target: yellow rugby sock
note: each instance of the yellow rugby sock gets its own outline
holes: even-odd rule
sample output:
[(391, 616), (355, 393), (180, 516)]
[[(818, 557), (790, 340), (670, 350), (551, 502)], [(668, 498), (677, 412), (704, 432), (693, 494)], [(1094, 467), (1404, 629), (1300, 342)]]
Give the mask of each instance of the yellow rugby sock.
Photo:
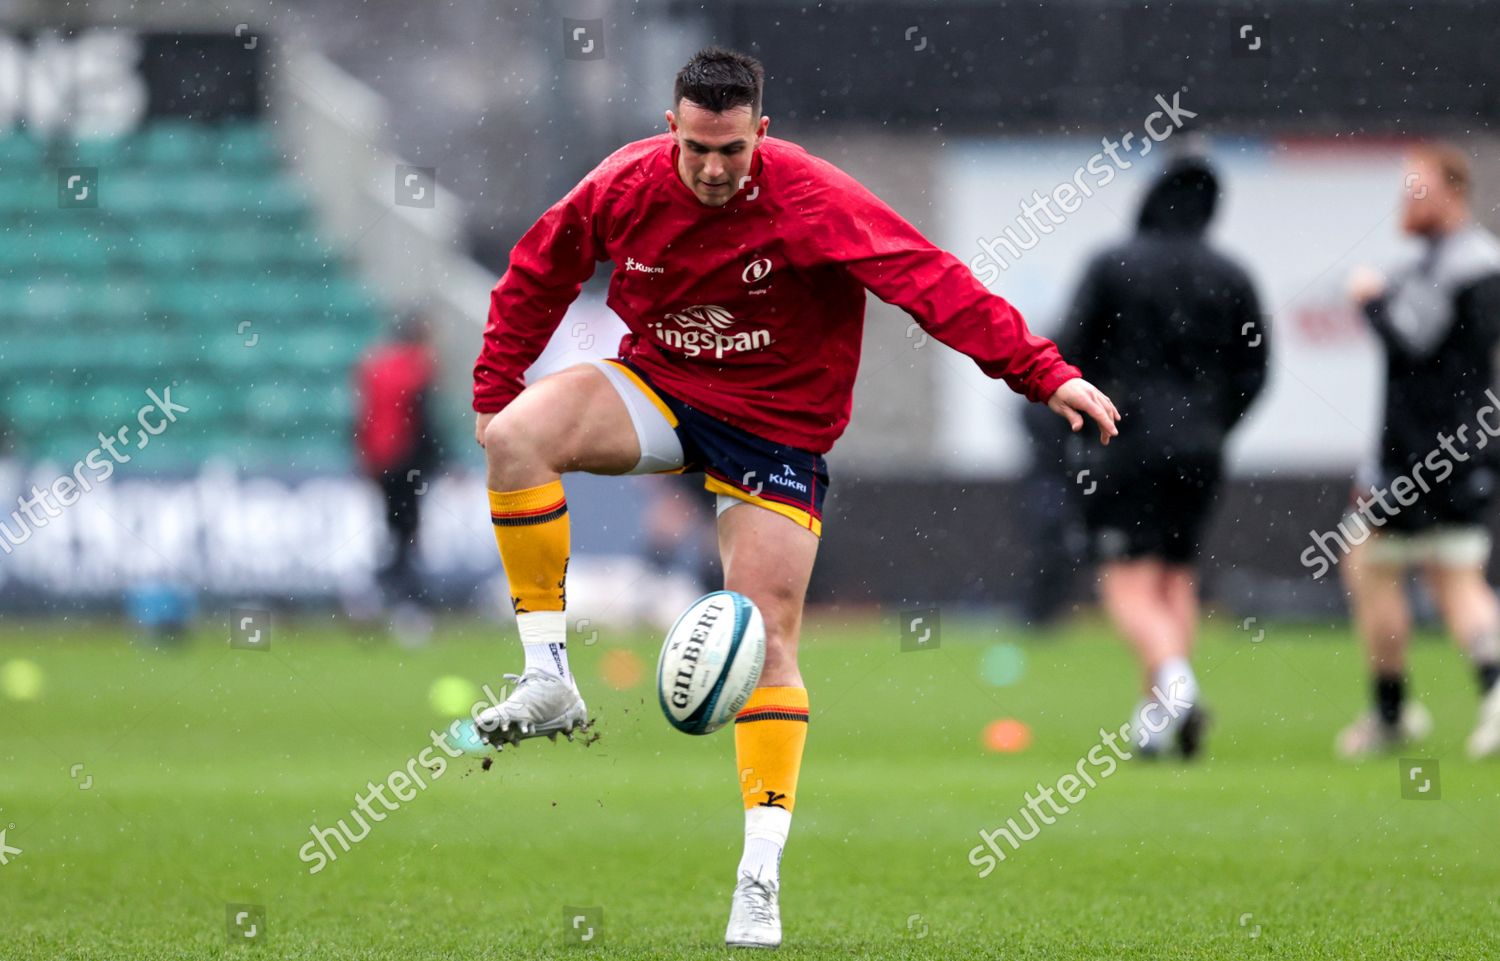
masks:
[(742, 798), (745, 809), (745, 843), (736, 876), (779, 881), (779, 865), (789, 831), (807, 732), (808, 718), (808, 697), (805, 687), (764, 687), (756, 689), (735, 719), (735, 737)]
[(741, 776), (741, 794), (746, 811), (760, 807), (781, 808), (790, 814), (794, 807), (798, 780), (808, 728), (808, 696), (805, 687), (762, 687), (755, 690), (735, 719), (736, 756)]
[(510, 589), (512, 605), (517, 614), (551, 611), (560, 612), (565, 609), (565, 581), (570, 549), (570, 526), (562, 482), (558, 480), (541, 486), (517, 491), (488, 491), (493, 528)]

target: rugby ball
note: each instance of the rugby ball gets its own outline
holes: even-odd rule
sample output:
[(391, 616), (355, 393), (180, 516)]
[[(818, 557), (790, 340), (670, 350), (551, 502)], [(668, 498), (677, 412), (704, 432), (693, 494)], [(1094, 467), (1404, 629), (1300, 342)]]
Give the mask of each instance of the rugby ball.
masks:
[(763, 617), (751, 600), (736, 592), (718, 591), (699, 598), (681, 615), (667, 633), (658, 664), (657, 676), (660, 705), (669, 723), (678, 730), (693, 735), (708, 735), (729, 722), (743, 707), (757, 685), (764, 665), (766, 645)]

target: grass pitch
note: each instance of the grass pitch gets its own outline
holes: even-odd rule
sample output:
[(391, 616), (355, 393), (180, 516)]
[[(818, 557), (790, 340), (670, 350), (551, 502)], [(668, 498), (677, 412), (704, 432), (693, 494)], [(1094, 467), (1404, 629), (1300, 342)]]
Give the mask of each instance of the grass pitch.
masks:
[[(429, 686), (445, 674), (496, 683), (520, 658), (488, 625), (449, 624), (433, 647), (416, 652), (363, 644), (337, 625), (278, 623), (268, 652), (230, 650), (215, 630), (174, 652), (143, 651), (113, 625), (10, 624), (0, 630), (0, 664), (23, 657), (41, 666), (44, 686), (35, 700), (0, 699), (0, 822), (9, 863), (0, 867), (0, 958), (183, 959), (253, 956), (308, 959), (677, 958), (719, 956), (742, 827), (730, 731), (696, 739), (670, 731), (653, 700), (654, 637), (608, 637), (572, 653), (602, 739), (591, 745), (529, 742), (485, 770), (464, 758), (314, 876), (297, 856), (311, 829), (349, 818), (355, 795), (406, 764), (447, 720), (429, 705)], [(1448, 959), (1492, 957), (1500, 940), (1500, 766), (1462, 760), (1475, 705), (1471, 673), (1450, 646), (1422, 642), (1414, 652), (1414, 692), (1434, 710), (1438, 734), (1418, 755), (1439, 761), (1438, 800), (1403, 800), (1397, 758), (1350, 766), (1331, 758), (1331, 738), (1365, 704), (1362, 659), (1347, 632), (1272, 626), (1260, 644), (1229, 628), (1207, 631), (1198, 670), (1216, 721), (1203, 764), (1126, 764), (982, 880), (966, 859), (980, 832), (1020, 813), (1024, 793), (1072, 771), (1104, 727), (1118, 728), (1136, 701), (1133, 667), (1102, 625), (1083, 623), (1048, 637), (949, 622), (937, 650), (902, 653), (890, 624), (811, 622), (803, 646), (813, 717), (793, 833), (783, 866), (785, 958), (1209, 958)], [(997, 688), (980, 677), (986, 644), (1019, 642), (1027, 664), (1017, 683)], [(1027, 723), (1034, 740), (1021, 754), (987, 751), (980, 732), (999, 717)], [(254, 944), (228, 942), (228, 904), (261, 906)], [(601, 664), (625, 669), (635, 653), (645, 671), (637, 684), (617, 691), (599, 679)], [(584, 947), (570, 945), (573, 909), (585, 909), (597, 936)]]

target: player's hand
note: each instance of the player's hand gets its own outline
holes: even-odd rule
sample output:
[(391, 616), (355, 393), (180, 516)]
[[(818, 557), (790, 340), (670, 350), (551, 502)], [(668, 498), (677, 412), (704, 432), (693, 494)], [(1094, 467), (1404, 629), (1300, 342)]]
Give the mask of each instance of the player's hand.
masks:
[(478, 413), (476, 417), (475, 439), (479, 446), (485, 447), (484, 438), (487, 427), (496, 415), (493, 411), (489, 413)]
[(1072, 431), (1076, 432), (1082, 429), (1086, 423), (1085, 416), (1093, 420), (1099, 428), (1101, 444), (1107, 445), (1111, 438), (1118, 435), (1117, 423), (1120, 419), (1120, 415), (1112, 401), (1101, 391), (1082, 378), (1074, 378), (1060, 385), (1047, 402), (1049, 408), (1067, 420)]
[(1386, 279), (1376, 270), (1366, 265), (1362, 265), (1352, 270), (1347, 283), (1347, 291), (1349, 297), (1359, 308), (1385, 294)]

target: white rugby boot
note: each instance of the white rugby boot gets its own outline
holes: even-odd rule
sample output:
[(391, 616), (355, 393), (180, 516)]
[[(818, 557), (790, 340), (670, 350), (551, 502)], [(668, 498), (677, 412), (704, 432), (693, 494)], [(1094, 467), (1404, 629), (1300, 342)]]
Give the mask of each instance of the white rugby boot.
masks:
[(1496, 684), (1482, 700), (1480, 707), (1478, 724), (1468, 739), (1466, 748), (1468, 756), (1472, 759), (1480, 759), (1500, 754), (1500, 684)]
[(503, 702), (485, 709), (474, 721), (480, 739), (500, 750), (506, 744), (516, 744), (524, 739), (545, 736), (555, 740), (557, 733), (563, 733), (570, 741), (574, 733), (588, 728), (588, 718), (586, 706), (574, 683), (535, 668), (526, 670), (521, 675), (505, 674), (506, 681), (514, 682), (513, 690)]
[(725, 943), (730, 947), (777, 949), (781, 942), (781, 926), (778, 901), (779, 883), (774, 877), (762, 880), (749, 873), (741, 873), (733, 895), (729, 922), (726, 930)]
[(1419, 703), (1411, 702), (1403, 707), (1398, 725), (1393, 727), (1384, 723), (1376, 711), (1372, 709), (1340, 732), (1336, 742), (1336, 751), (1341, 758), (1352, 760), (1384, 754), (1425, 739), (1431, 731), (1433, 724), (1431, 716), (1427, 709)]

